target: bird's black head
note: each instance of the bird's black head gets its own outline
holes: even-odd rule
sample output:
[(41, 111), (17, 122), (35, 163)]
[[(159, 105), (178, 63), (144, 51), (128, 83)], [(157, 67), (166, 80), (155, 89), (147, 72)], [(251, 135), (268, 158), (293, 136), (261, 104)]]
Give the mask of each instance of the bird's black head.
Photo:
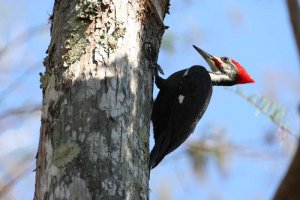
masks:
[(211, 77), (212, 83), (215, 85), (224, 85), (228, 86), (232, 85), (249, 83), (253, 83), (254, 81), (246, 71), (239, 63), (232, 59), (227, 57), (221, 57), (213, 56), (211, 55), (194, 45), (193, 46), (198, 52), (206, 61), (209, 65), (212, 71), (213, 72), (209, 72)]

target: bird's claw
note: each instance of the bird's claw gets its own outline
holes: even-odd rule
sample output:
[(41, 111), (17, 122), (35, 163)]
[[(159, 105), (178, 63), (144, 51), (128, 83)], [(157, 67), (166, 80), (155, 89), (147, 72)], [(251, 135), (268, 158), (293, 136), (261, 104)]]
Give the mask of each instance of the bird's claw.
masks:
[(157, 76), (160, 72), (160, 74), (164, 75), (164, 71), (163, 70), (159, 64), (155, 63), (154, 65), (155, 73)]
[[(143, 45), (144, 50), (145, 54), (145, 57), (150, 61), (150, 65), (153, 65), (153, 67), (155, 70), (155, 75), (158, 75), (159, 73), (164, 75), (164, 73), (162, 69), (159, 64), (156, 63), (157, 57), (156, 58), (157, 54), (157, 49), (155, 48), (154, 47), (152, 43), (150, 42), (145, 42)], [(153, 64), (154, 63), (156, 64)]]

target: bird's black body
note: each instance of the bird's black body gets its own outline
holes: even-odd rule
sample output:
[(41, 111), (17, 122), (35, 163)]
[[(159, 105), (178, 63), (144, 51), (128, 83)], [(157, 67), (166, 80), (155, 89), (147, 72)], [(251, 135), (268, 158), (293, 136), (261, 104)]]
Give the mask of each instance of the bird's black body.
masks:
[(254, 81), (242, 66), (234, 60), (227, 57), (221, 57), (213, 56), (194, 45), (193, 46), (196, 50), (206, 61), (209, 65), (212, 71), (208, 72), (203, 66), (194, 66), (177, 72), (173, 74), (167, 79), (163, 79), (158, 75), (158, 71), (162, 72), (160, 65), (156, 64), (155, 82), (160, 91), (154, 103), (151, 119), (153, 124), (155, 144), (150, 155), (149, 170), (150, 170), (157, 166), (165, 156), (181, 145), (189, 136), (194, 130), (195, 126), (206, 110), (212, 94), (212, 86), (230, 86), (238, 84), (253, 83)]
[(151, 118), (153, 123), (155, 145), (151, 152), (150, 157), (149, 168), (152, 169), (157, 166), (164, 157), (182, 144), (194, 130), (197, 123), (204, 113), (209, 103), (212, 93), (212, 82), (208, 71), (203, 66), (191, 66), (193, 67), (176, 72), (166, 79), (163, 79), (157, 75), (155, 83), (160, 90), (154, 104)]

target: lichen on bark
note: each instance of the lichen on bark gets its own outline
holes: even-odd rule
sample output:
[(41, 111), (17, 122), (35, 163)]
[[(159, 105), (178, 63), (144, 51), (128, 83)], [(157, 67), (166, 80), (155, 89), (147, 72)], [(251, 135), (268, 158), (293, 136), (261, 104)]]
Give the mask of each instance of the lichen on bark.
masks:
[(53, 153), (53, 164), (57, 166), (58, 167), (62, 167), (71, 162), (72, 162), (72, 160), (76, 158), (80, 152), (80, 148), (78, 144), (73, 142), (74, 143), (68, 142), (58, 147)]

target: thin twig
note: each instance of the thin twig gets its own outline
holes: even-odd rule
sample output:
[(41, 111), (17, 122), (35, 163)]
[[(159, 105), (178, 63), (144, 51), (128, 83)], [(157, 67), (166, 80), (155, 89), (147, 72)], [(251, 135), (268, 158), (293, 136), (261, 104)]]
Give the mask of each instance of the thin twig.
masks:
[(259, 104), (252, 99), (246, 95), (241, 91), (239, 90), (235, 90), (227, 88), (225, 89), (232, 92), (233, 92), (238, 95), (251, 104), (257, 109), (264, 115), (268, 117), (271, 121), (272, 122), (283, 131), (297, 138), (298, 138), (298, 135), (294, 133), (293, 132), (293, 131), (280, 122), (276, 120), (273, 116), (268, 113), (269, 112), (265, 110), (259, 106)]
[(42, 24), (35, 26), (25, 31), (15, 38), (10, 42), (5, 45), (4, 47), (0, 48), (0, 61), (5, 54), (6, 53), (11, 49), (15, 48), (16, 45), (19, 45), (23, 43), (36, 34), (42, 31), (48, 30), (47, 29), (47, 25), (45, 24)]
[[(16, 163), (12, 166), (10, 167), (10, 171), (14, 172), (13, 173), (13, 177), (8, 181), (4, 182), (4, 180), (1, 180), (0, 190), (0, 199), (2, 199), (1, 197), (2, 197), (11, 190), (13, 185), (17, 183), (25, 176), (32, 172), (33, 167), (29, 162), (33, 155), (31, 154), (33, 153), (25, 153), (27, 154), (23, 156), (21, 160)], [(7, 174), (2, 177), (7, 177), (11, 176), (12, 173), (7, 173)]]
[(5, 88), (1, 91), (0, 96), (0, 105), (9, 95), (9, 94), (18, 88), (24, 80), (27, 75), (34, 72), (37, 68), (36, 66), (42, 63), (43, 62), (39, 61), (38, 62), (31, 66), (26, 70), (17, 78), (13, 81)]

